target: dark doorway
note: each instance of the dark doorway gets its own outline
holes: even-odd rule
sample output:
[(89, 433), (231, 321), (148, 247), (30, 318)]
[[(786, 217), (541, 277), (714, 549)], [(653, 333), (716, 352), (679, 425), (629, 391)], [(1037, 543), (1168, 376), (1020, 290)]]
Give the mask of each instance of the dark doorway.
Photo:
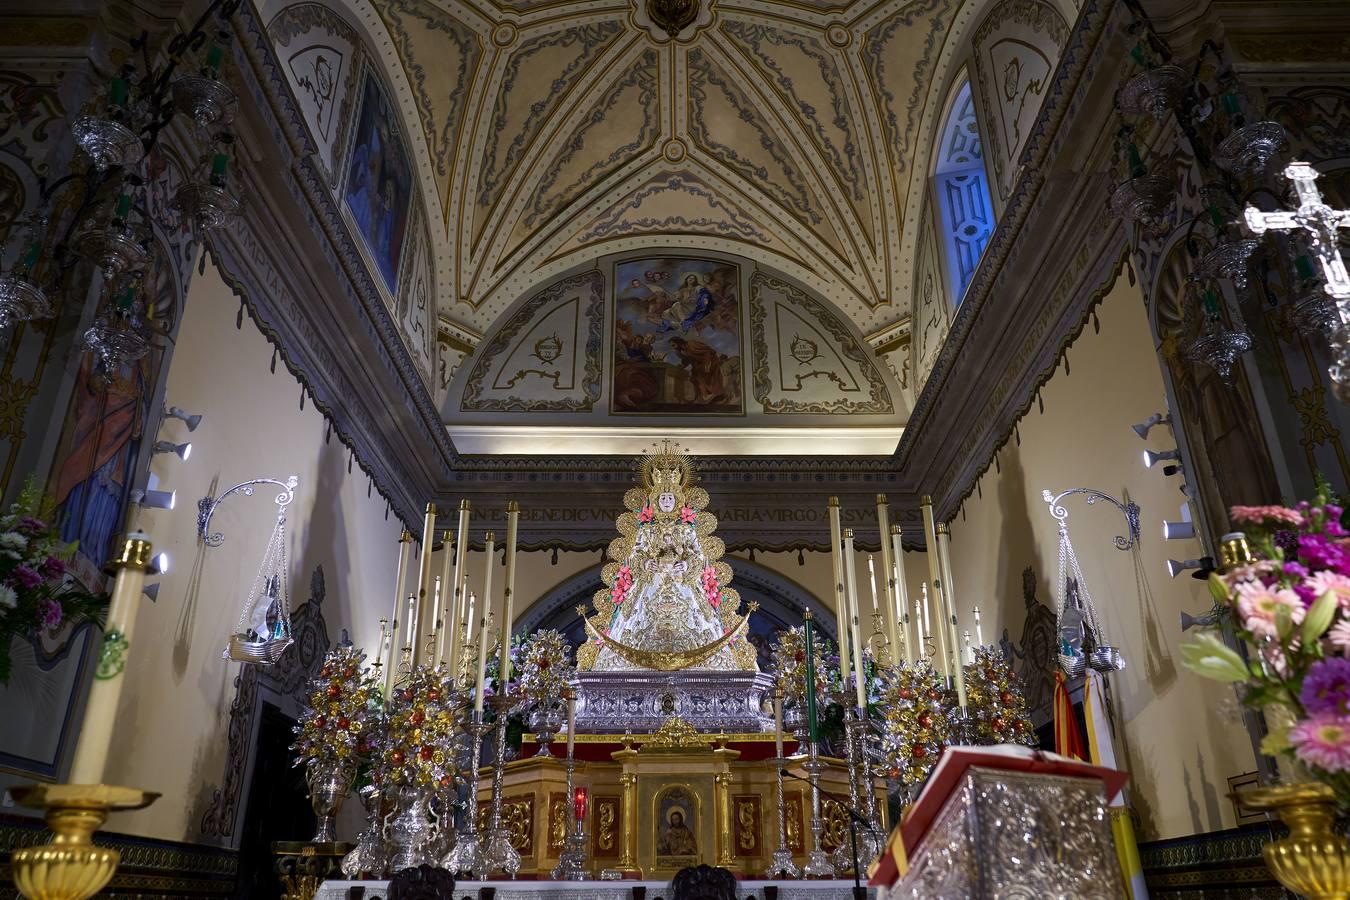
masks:
[(284, 715), (276, 705), (264, 703), (259, 720), (256, 754), (241, 836), (237, 887), (235, 896), (240, 900), (273, 900), (282, 896), (281, 885), (275, 872), (271, 844), (279, 840), (307, 840), (313, 835), (316, 825), (304, 779), (304, 770), (293, 766), (289, 746), (293, 739), (294, 720)]

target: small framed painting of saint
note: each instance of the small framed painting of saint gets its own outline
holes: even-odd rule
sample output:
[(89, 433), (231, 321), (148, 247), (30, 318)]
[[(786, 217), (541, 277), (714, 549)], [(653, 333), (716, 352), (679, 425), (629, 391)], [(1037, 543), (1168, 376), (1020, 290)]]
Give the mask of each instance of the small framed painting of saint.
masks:
[(684, 786), (673, 786), (662, 791), (656, 796), (655, 843), (655, 865), (660, 868), (680, 868), (698, 864), (699, 852), (697, 843), (698, 809), (698, 799)]

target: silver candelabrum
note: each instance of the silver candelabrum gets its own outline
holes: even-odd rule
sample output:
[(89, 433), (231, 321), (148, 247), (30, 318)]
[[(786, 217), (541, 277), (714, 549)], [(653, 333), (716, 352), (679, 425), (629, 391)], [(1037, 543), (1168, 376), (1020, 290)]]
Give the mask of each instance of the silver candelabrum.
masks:
[[(866, 720), (864, 712), (847, 705), (847, 697), (841, 703), (844, 708), (844, 717), (847, 763), (849, 768), (850, 796), (853, 811), (861, 813), (867, 820), (867, 825), (857, 831), (858, 823), (854, 822), (857, 838), (857, 864), (863, 867), (879, 856), (884, 846), (884, 839), (879, 826), (875, 790), (870, 776), (865, 745)], [(835, 863), (839, 873), (852, 871), (855, 863), (852, 840), (835, 850)]]
[(773, 852), (766, 875), (767, 879), (782, 878), (800, 878), (801, 872), (793, 860), (791, 852), (787, 845), (786, 826), (786, 818), (783, 769), (788, 761), (780, 756), (773, 760), (777, 779), (777, 806), (779, 841), (778, 848)]
[(811, 791), (811, 817), (812, 847), (801, 873), (808, 878), (835, 878), (836, 870), (829, 854), (822, 848), (823, 821), (821, 814), (821, 799), (819, 787), (819, 776), (825, 766), (819, 759), (817, 741), (808, 739), (807, 744), (808, 757), (802, 768), (807, 772)]
[(485, 852), (481, 844), (477, 824), (477, 793), (478, 773), (483, 738), (494, 726), (484, 721), (482, 711), (471, 711), (464, 728), (471, 736), (470, 753), (471, 761), (468, 776), (468, 790), (463, 833), (459, 834), (454, 848), (442, 861), (442, 866), (455, 874), (466, 873), (481, 881), (487, 874)]
[(491, 815), (491, 828), (484, 853), (484, 866), (488, 872), (502, 870), (513, 879), (521, 867), (521, 857), (511, 844), (509, 829), (505, 827), (502, 816), (503, 804), (503, 784), (506, 746), (506, 719), (514, 704), (514, 699), (504, 691), (492, 699), (496, 713), (495, 729), (496, 739), (496, 752), (494, 761)]
[(576, 881), (584, 881), (589, 879), (586, 869), (586, 836), (583, 820), (575, 816), (574, 775), (575, 758), (570, 739), (566, 760), (566, 793), (565, 808), (570, 808), (572, 823), (557, 865), (551, 872), (553, 880)]

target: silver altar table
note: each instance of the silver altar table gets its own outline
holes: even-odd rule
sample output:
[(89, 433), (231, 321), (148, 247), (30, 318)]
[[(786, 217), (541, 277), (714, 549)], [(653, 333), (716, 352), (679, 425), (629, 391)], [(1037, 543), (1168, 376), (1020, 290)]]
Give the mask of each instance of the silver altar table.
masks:
[(573, 682), (578, 694), (576, 720), (578, 733), (654, 732), (674, 714), (702, 733), (762, 733), (773, 729), (773, 718), (767, 707), (774, 682), (773, 677), (764, 673), (741, 671), (685, 670), (680, 672), (588, 671), (578, 673)]
[[(454, 892), (454, 900), (479, 900), (479, 887), (494, 888), (494, 900), (632, 900), (634, 885), (646, 888), (646, 900), (670, 899), (670, 882), (645, 880), (564, 882), (546, 881), (499, 881), (481, 882), (469, 881), (457, 883)], [(852, 896), (853, 881), (830, 880), (820, 881), (769, 881), (748, 880), (738, 882), (738, 897), (742, 900), (763, 900), (765, 885), (777, 886), (779, 900), (846, 900)], [(365, 887), (364, 900), (385, 900), (388, 881), (334, 881), (326, 881), (315, 896), (315, 900), (349, 900), (351, 887)], [(870, 899), (877, 896), (876, 889), (867, 889)]]
[(1010, 898), (1037, 898), (1041, 900), (1124, 900), (1125, 894), (1110, 825), (1110, 817), (1102, 782), (1097, 779), (1012, 771), (971, 766), (948, 798), (915, 850), (906, 876), (882, 895), (885, 900), (1003, 900)]

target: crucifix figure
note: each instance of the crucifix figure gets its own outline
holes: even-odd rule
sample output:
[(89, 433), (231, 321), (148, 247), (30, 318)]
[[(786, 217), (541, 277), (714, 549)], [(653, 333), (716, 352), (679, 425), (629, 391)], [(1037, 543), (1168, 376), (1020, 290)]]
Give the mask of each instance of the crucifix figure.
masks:
[[(1350, 277), (1337, 245), (1337, 229), (1350, 229), (1350, 210), (1334, 210), (1324, 203), (1315, 183), (1319, 173), (1307, 162), (1291, 162), (1282, 173), (1293, 184), (1299, 203), (1298, 209), (1293, 211), (1262, 212), (1249, 204), (1245, 211), (1245, 220), (1249, 229), (1258, 236), (1269, 230), (1287, 231), (1301, 229), (1307, 230), (1310, 249), (1320, 262), (1324, 275), (1326, 293), (1338, 301), (1350, 300)], [(1346, 324), (1350, 311), (1341, 311), (1341, 321)]]

